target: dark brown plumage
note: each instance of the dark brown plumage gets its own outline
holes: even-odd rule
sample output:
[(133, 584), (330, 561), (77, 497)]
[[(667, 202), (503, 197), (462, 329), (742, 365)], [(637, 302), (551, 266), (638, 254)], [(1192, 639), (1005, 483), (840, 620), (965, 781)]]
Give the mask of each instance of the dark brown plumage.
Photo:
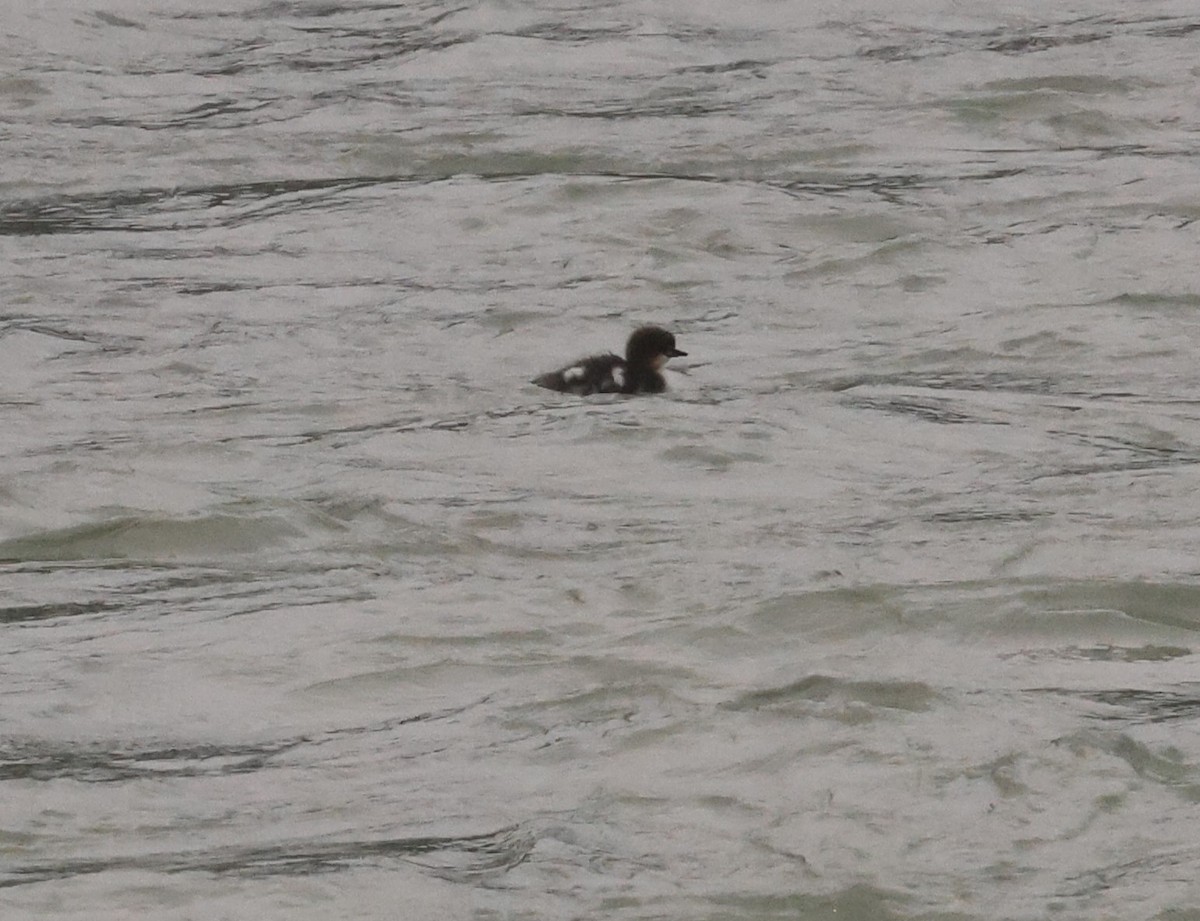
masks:
[(619, 393), (628, 394), (661, 393), (666, 389), (666, 383), (660, 371), (670, 357), (686, 356), (686, 352), (677, 350), (674, 335), (658, 326), (644, 326), (635, 330), (629, 338), (624, 359), (612, 353), (589, 356), (559, 370), (541, 375), (533, 380), (535, 384), (553, 390), (580, 395), (600, 393)]

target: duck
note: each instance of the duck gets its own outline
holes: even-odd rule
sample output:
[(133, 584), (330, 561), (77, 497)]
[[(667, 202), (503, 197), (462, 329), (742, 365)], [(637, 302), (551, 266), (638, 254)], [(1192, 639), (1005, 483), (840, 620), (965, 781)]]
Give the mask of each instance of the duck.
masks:
[(671, 357), (685, 357), (688, 353), (677, 349), (674, 335), (662, 327), (649, 325), (636, 328), (628, 338), (624, 358), (612, 353), (594, 355), (582, 358), (561, 369), (540, 375), (532, 380), (534, 384), (551, 390), (582, 396), (600, 393), (639, 394), (658, 394), (668, 389), (661, 371)]

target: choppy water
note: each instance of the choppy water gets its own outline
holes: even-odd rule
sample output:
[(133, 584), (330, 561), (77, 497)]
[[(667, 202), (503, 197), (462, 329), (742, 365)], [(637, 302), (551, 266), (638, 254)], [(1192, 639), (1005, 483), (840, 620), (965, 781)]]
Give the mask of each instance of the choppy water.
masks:
[[(1123, 918), (1192, 918), (1200, 904), (1200, 554), (1200, 295), (1194, 274), (1200, 235), (1200, 15), (1193, 2), (1031, 4), (998, 12), (985, 3), (248, 3), (51, 3), (7, 10), (0, 95), (0, 623), (0, 911), (13, 918)], [(674, 363), (665, 397), (573, 399), (528, 386), (530, 376), (621, 341), (638, 322), (667, 324), (691, 356)]]

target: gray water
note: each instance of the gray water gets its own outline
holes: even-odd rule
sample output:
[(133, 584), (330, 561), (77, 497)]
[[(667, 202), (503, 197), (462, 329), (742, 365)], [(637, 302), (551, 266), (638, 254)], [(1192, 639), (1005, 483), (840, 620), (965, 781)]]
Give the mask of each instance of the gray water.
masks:
[[(189, 3), (9, 4), (0, 97), (0, 917), (73, 919), (877, 919), (1200, 918), (1200, 365), (1200, 159), (1200, 13), (1193, 2), (985, 3), (781, 2)], [(646, 321), (669, 326), (690, 356), (671, 363), (663, 397), (579, 399), (536, 389), (529, 378), (623, 340)]]

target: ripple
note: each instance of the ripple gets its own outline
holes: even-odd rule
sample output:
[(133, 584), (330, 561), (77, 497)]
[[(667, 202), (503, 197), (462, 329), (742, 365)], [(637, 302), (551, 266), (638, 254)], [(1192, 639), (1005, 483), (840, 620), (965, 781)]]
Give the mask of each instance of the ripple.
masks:
[(808, 712), (811, 703), (832, 704), (842, 707), (864, 704), (873, 709), (919, 712), (929, 710), (937, 700), (938, 694), (933, 688), (921, 682), (899, 681), (872, 681), (850, 680), (821, 675), (812, 675), (783, 686), (750, 692), (725, 705), (730, 710), (765, 710), (801, 714)]
[(455, 836), (419, 836), (384, 838), (351, 838), (333, 841), (294, 841), (272, 845), (223, 847), (200, 851), (185, 851), (22, 865), (11, 864), (0, 871), (0, 888), (116, 871), (140, 870), (168, 874), (195, 872), (258, 878), (283, 875), (292, 876), (346, 870), (379, 860), (401, 860), (438, 877), (459, 882), (474, 882), (500, 875), (522, 864), (534, 847), (536, 838), (516, 825), (489, 832)]

